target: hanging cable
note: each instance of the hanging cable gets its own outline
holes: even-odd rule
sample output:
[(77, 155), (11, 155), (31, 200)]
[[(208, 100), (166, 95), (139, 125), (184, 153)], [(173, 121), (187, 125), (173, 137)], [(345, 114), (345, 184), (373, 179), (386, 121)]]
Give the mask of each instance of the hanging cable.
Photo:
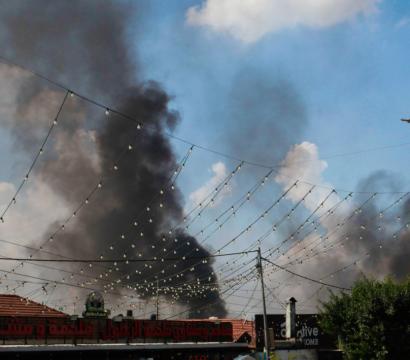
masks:
[(43, 152), (47, 142), (53, 130), (58, 123), (59, 118), (67, 99), (69, 93), (66, 91), (62, 101), (58, 109), (57, 113), (52, 122), (48, 130), (44, 139), (43, 140), (39, 149), (36, 153), (33, 160), (30, 165), (23, 179), (10, 200), (6, 205), (0, 216), (0, 222), (4, 224), (6, 214), (12, 205), (16, 203), (19, 194), (28, 180), (30, 175), (34, 168), (40, 156)]

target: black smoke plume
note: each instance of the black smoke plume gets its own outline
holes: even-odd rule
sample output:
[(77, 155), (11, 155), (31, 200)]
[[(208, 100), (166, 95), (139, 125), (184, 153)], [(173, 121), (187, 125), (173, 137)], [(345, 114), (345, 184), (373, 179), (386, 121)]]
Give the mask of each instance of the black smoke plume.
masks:
[[(320, 255), (316, 261), (319, 265), (313, 275), (318, 278), (339, 270), (334, 276), (325, 279), (332, 284), (349, 287), (357, 280), (362, 277), (375, 278), (381, 280), (388, 277), (401, 281), (410, 275), (410, 265), (408, 261), (410, 254), (410, 248), (409, 244), (410, 238), (409, 226), (410, 220), (410, 199), (408, 194), (402, 192), (403, 185), (397, 175), (381, 170), (373, 173), (360, 181), (357, 186), (352, 205), (343, 216), (337, 215), (336, 223), (343, 223), (346, 216), (354, 214), (336, 234), (330, 237), (330, 243), (334, 242), (336, 248)], [(368, 202), (373, 193), (377, 195)], [(384, 193), (376, 193), (382, 189)]]
[[(409, 229), (406, 225), (410, 220), (410, 198), (399, 192), (404, 188), (400, 183), (399, 178), (393, 174), (382, 171), (377, 171), (358, 183), (357, 192), (370, 192), (382, 189), (393, 193), (389, 195), (376, 195), (375, 200), (369, 203), (347, 226), (346, 231), (352, 239), (346, 242), (346, 251), (350, 252), (353, 260), (359, 254), (371, 254), (361, 264), (364, 274), (380, 278), (391, 276), (401, 281), (410, 274), (410, 264), (408, 260), (410, 253), (410, 234)], [(403, 199), (384, 213), (383, 209), (403, 197)]]
[[(301, 141), (308, 122), (308, 113), (303, 98), (295, 85), (283, 74), (272, 74), (271, 69), (258, 69), (251, 67), (245, 67), (238, 72), (234, 78), (229, 96), (225, 101), (226, 107), (225, 121), (220, 124), (221, 128), (219, 133), (228, 147), (227, 151), (242, 158), (269, 165), (279, 164), (286, 154), (291, 146)], [(223, 131), (226, 127), (230, 131)]]
[[(168, 105), (170, 98), (157, 82), (142, 83), (138, 79), (140, 75), (130, 45), (138, 40), (138, 32), (130, 33), (130, 23), (144, 11), (133, 3), (104, 1), (0, 1), (0, 43), (3, 54), (13, 60), (62, 83), (72, 86), (73, 90), (110, 105), (132, 117), (137, 122), (127, 121), (113, 114), (105, 118), (104, 112), (76, 98), (68, 99), (51, 145), (56, 151), (47, 151), (36, 169), (35, 175), (50, 185), (55, 192), (74, 207), (99, 178), (106, 179), (101, 190), (75, 220), (75, 226), (68, 227), (49, 248), (62, 254), (78, 258), (90, 254), (112, 257), (135, 257), (141, 252), (147, 257), (159, 256), (164, 246), (171, 255), (177, 249), (177, 256), (191, 253), (194, 248), (196, 256), (205, 256), (209, 254), (196, 240), (181, 229), (176, 230), (164, 245), (161, 239), (164, 232), (180, 223), (183, 217), (182, 198), (178, 189), (167, 191), (163, 201), (166, 207), (160, 208), (156, 199), (177, 167), (177, 160), (164, 131), (172, 131), (179, 119), (178, 114), (169, 110)], [(33, 119), (34, 109), (48, 108), (50, 116), (58, 104), (57, 98), (63, 97), (52, 85), (31, 77), (26, 81), (18, 98), (17, 115), (12, 130), (22, 149), (31, 153), (42, 138), (36, 125), (48, 123), (49, 119)], [(178, 262), (165, 273), (171, 279), (165, 285), (189, 284), (198, 277), (210, 283), (217, 283), (210, 261), (187, 260)], [(198, 316), (198, 308), (202, 316), (226, 316), (225, 305), (217, 290), (208, 290), (200, 296), (189, 297), (183, 294), (179, 298), (180, 305), (189, 303), (191, 317)], [(131, 274), (130, 282), (153, 281), (153, 274), (159, 274), (167, 265), (156, 263), (149, 269), (131, 264), (121, 267), (120, 275)], [(117, 158), (131, 143), (134, 149), (126, 153), (117, 164)], [(188, 268), (192, 268), (177, 279), (171, 276)], [(144, 123), (143, 129), (137, 129), (136, 122)], [(88, 140), (89, 147), (84, 145), (84, 135)], [(135, 270), (142, 272), (142, 276), (136, 276)], [(144, 291), (140, 291), (141, 297), (148, 296)], [(50, 228), (50, 233), (56, 228), (54, 223)], [(114, 165), (119, 168), (113, 176)], [(139, 28), (137, 20), (132, 26)], [(131, 251), (131, 244), (135, 244), (135, 250)], [(44, 237), (39, 237), (37, 247)], [(106, 252), (111, 245), (113, 251)]]

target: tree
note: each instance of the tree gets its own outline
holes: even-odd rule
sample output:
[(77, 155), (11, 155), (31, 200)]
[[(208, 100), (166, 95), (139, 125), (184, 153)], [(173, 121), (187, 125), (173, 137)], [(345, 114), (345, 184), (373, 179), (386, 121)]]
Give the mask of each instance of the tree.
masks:
[(321, 304), (320, 323), (325, 332), (339, 339), (339, 346), (344, 352), (347, 359), (355, 360), (386, 359), (393, 360), (410, 359), (410, 278), (405, 281), (399, 283), (389, 279), (382, 281), (371, 280), (367, 279), (358, 281), (352, 289), (351, 293), (331, 294), (329, 301)]

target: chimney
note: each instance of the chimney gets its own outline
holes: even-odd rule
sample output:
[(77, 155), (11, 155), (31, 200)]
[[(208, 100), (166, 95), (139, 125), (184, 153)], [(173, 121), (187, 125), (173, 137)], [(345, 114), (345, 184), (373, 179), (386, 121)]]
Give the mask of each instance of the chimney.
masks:
[(286, 307), (286, 338), (295, 338), (296, 336), (296, 302), (297, 302), (295, 298), (291, 297), (288, 301)]

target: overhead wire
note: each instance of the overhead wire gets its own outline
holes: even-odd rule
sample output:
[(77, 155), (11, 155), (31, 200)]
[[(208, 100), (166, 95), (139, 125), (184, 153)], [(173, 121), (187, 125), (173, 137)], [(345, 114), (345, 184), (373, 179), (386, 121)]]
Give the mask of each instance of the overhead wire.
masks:
[[(333, 241), (330, 242), (325, 250), (322, 251), (312, 252), (317, 248), (319, 244), (314, 246), (309, 249), (310, 253), (308, 255), (294, 259), (287, 264), (286, 265), (299, 262), (302, 260), (304, 261), (309, 260), (316, 256), (320, 255), (321, 253), (326, 252), (339, 246), (338, 244), (343, 244), (351, 239), (349, 232), (346, 232)], [(385, 207), (375, 215), (370, 218), (369, 221), (372, 221), (380, 217), (396, 205), (400, 203), (406, 197), (410, 195), (410, 193), (406, 193)], [(329, 234), (323, 239), (327, 240), (336, 232), (346, 225), (346, 219), (349, 220), (359, 213), (367, 203), (367, 201), (354, 210), (351, 215), (341, 222), (339, 226)], [(365, 226), (363, 223), (361, 226)]]
[(268, 259), (263, 257), (262, 260), (263, 260), (283, 271), (287, 272), (293, 275), (306, 280), (320, 284), (329, 287), (341, 290), (350, 291), (351, 289), (327, 283), (325, 283), (322, 281), (299, 274), (288, 269), (275, 263)]
[(12, 197), (6, 205), (0, 215), (0, 222), (4, 223), (6, 215), (12, 205), (16, 203), (18, 195), (22, 190), (24, 186), (27, 182), (31, 173), (33, 170), (40, 156), (43, 152), (46, 144), (53, 130), (57, 124), (61, 113), (66, 102), (68, 95), (68, 91), (66, 91), (63, 100), (59, 106), (58, 110), (50, 125), (46, 134), (41, 144), (39, 149), (36, 153), (23, 179), (12, 196)]
[[(75, 93), (75, 95), (97, 106), (101, 107), (105, 109), (109, 109), (109, 111), (114, 113), (122, 117), (135, 121), (135, 120), (127, 115), (120, 112), (114, 109), (107, 107), (102, 104), (91, 99), (85, 96)], [(66, 91), (65, 98), (66, 99), (68, 94), (74, 94), (72, 91), (60, 84), (42, 75), (25, 68), (25, 70), (29, 71), (34, 75), (39, 77), (65, 90)], [(229, 155), (221, 153), (217, 151), (191, 143), (183, 139), (173, 136), (173, 134), (168, 134), (166, 135), (191, 145), (204, 150), (209, 151), (222, 156), (229, 158), (229, 156)], [(239, 159), (235, 157), (230, 157), (233, 160), (240, 161), (243, 163), (247, 163), (251, 165), (254, 165), (268, 168), (269, 169), (273, 169), (273, 167), (266, 166), (262, 164), (259, 164)], [(24, 258), (27, 261), (32, 261), (32, 258)], [(34, 161), (33, 168), (38, 158), (38, 155)], [(246, 252), (241, 252), (236, 255), (242, 255)], [(294, 275), (300, 277), (302, 275), (294, 273)], [(299, 181), (303, 182), (309, 184), (309, 183), (302, 180)], [(280, 265), (271, 263), (278, 267)], [(356, 192), (359, 193), (369, 193), (367, 192)], [(124, 262), (129, 261), (129, 259), (122, 261)], [(15, 66), (20, 66), (15, 64), (11, 64)], [(44, 143), (44, 145), (48, 138), (47, 137)], [(401, 192), (393, 192), (395, 193), (403, 193)], [(310, 185), (315, 186), (315, 183)], [(330, 190), (335, 191), (334, 188)], [(30, 172), (32, 168), (28, 171)], [(316, 185), (322, 187), (324, 186)], [(222, 247), (219, 251), (223, 249)], [(7, 213), (8, 207), (6, 211)], [(313, 281), (312, 279), (309, 280)], [(346, 190), (341, 190), (344, 191)], [(15, 196), (14, 199), (15, 201)], [(17, 257), (16, 260), (17, 262)], [(65, 261), (60, 261), (63, 262)], [(121, 261), (116, 261), (119, 262)]]
[[(145, 126), (137, 121), (131, 116), (115, 108), (102, 103), (90, 97), (75, 91), (62, 83), (52, 79), (21, 64), (11, 60), (0, 54), (0, 61), (10, 66), (18, 67), (34, 76), (39, 78), (72, 95), (74, 95), (102, 109), (113, 113), (128, 121), (132, 121), (140, 127)], [(270, 169), (281, 168), (287, 166), (283, 163), (272, 165), (262, 164), (254, 161), (246, 160), (240, 158), (202, 145), (197, 144), (166, 131), (164, 134), (168, 137), (197, 148), (228, 159), (263, 168)], [(301, 179), (297, 179), (301, 182), (319, 187), (332, 189), (322, 184), (314, 184), (308, 181)], [(341, 156), (351, 155), (355, 153), (351, 153), (335, 154), (336, 155), (329, 156), (329, 158)], [(367, 149), (356, 151), (356, 153), (377, 149), (377, 148)], [(339, 192), (351, 192), (351, 191), (340, 189), (335, 189)], [(378, 147), (379, 149), (397, 146), (397, 145), (390, 145), (386, 147)], [(370, 193), (365, 191), (358, 191), (355, 193)], [(390, 193), (404, 193), (402, 192), (387, 192)], [(403, 144), (398, 144), (401, 146), (407, 145), (407, 143)]]

